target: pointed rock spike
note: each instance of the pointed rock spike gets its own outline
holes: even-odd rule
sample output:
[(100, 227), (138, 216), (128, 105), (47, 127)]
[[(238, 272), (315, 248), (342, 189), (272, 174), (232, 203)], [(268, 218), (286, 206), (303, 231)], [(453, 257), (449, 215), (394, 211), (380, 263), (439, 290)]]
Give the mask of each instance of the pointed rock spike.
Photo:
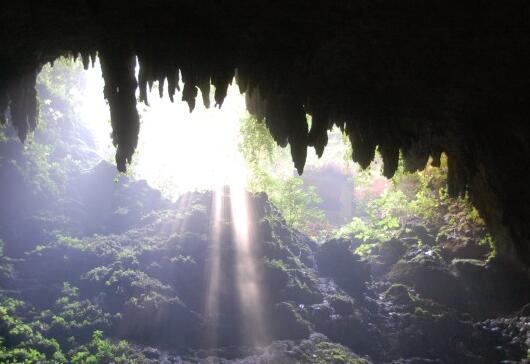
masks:
[(88, 53), (84, 52), (82, 52), (81, 55), (82, 62), (84, 70), (88, 70), (90, 61), (90, 57)]
[(399, 146), (395, 144), (390, 142), (391, 143), (384, 144), (379, 146), (379, 151), (382, 157), (383, 161), (383, 174), (386, 178), (391, 179), (394, 175), (398, 168), (399, 162)]
[(199, 84), (199, 88), (201, 92), (202, 97), (204, 106), (208, 109), (210, 106), (210, 82), (209, 78), (207, 78), (202, 80)]
[(116, 162), (119, 171), (125, 172), (127, 163), (130, 163), (138, 142), (138, 137), (140, 125), (138, 113), (136, 107), (136, 101), (135, 92), (137, 85), (135, 74), (136, 58), (126, 50), (111, 46), (107, 46), (100, 54), (101, 66), (103, 76), (105, 83), (104, 90), (104, 94), (109, 104), (111, 117), (112, 133), (113, 144), (117, 147), (116, 154)]
[(158, 80), (158, 85), (159, 97), (162, 98), (163, 98), (164, 87), (165, 77), (160, 77)]

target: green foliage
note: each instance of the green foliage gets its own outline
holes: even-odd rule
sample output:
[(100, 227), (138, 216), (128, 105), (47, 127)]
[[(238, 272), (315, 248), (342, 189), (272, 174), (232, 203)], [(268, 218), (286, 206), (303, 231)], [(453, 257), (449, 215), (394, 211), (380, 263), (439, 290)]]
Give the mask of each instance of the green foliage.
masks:
[(8, 141), (9, 137), (6, 134), (6, 128), (8, 128), (4, 125), (0, 125), (0, 143), (4, 143)]
[(282, 176), (279, 165), (282, 154), (287, 152), (277, 146), (264, 123), (250, 117), (242, 121), (241, 128), (241, 139), (239, 148), (246, 160), (250, 171), (249, 188), (252, 192), (266, 192), (269, 198), (281, 213), (288, 225), (314, 237), (318, 237), (323, 232), (323, 227), (327, 226), (324, 212), (319, 207), (321, 200), (313, 186), (305, 186), (301, 178), (292, 176), (292, 166), (287, 174)]
[[(478, 212), (472, 205), (468, 197), (450, 198), (447, 193), (447, 159), (443, 155), (440, 168), (429, 166), (422, 171), (411, 173), (405, 172), (403, 161), (400, 160), (399, 167), (391, 184), (380, 195), (373, 198), (369, 196), (358, 201), (359, 208), (355, 217), (338, 231), (336, 235), (360, 239), (363, 243), (357, 248), (356, 253), (368, 256), (375, 245), (400, 235), (410, 225), (421, 225), (438, 234), (438, 239), (470, 239), (482, 245), (486, 245), (493, 249), (494, 245), (492, 239), (487, 233), (484, 222), (480, 217)], [(356, 181), (356, 186), (364, 188), (375, 182), (379, 176), (372, 169), (362, 173)]]
[(86, 346), (82, 347), (72, 356), (71, 363), (74, 364), (122, 364), (129, 363), (133, 364), (150, 363), (144, 356), (133, 351), (127, 341), (123, 340), (115, 344), (103, 338), (103, 331), (95, 330), (92, 335), (92, 339)]
[(13, 164), (18, 170), (30, 187), (34, 195), (53, 197), (57, 197), (59, 193), (57, 182), (57, 171), (61, 170), (60, 166), (57, 162), (53, 162), (50, 157), (53, 152), (54, 146), (45, 144), (38, 143), (33, 136), (29, 136), (23, 147), (21, 159), (17, 161), (12, 159)]
[(282, 260), (278, 259), (273, 259), (268, 261), (269, 265), (274, 268), (278, 270), (286, 273), (288, 270), (287, 266), (286, 265)]
[(10, 299), (5, 299), (0, 306), (0, 362), (5, 363), (33, 363), (48, 359), (52, 363), (67, 363), (56, 340), (46, 338), (35, 328), (25, 323), (15, 314), (23, 302)]
[(275, 157), (278, 153), (277, 145), (271, 136), (264, 122), (259, 122), (254, 118), (250, 117), (242, 120), (240, 129), (241, 139), (239, 145), (240, 150), (250, 164), (258, 164), (263, 162), (264, 160), (271, 163), (274, 161)]
[(333, 343), (327, 342), (321, 342), (317, 344), (317, 349), (311, 361), (312, 363), (325, 364), (323, 363), (346, 364), (370, 364), (366, 360), (354, 357), (342, 346)]
[(33, 196), (38, 196), (50, 203), (57, 202), (72, 171), (86, 168), (94, 163), (93, 153), (85, 153), (91, 141), (90, 134), (80, 123), (76, 111), (80, 100), (79, 91), (83, 86), (84, 81), (81, 65), (68, 59), (61, 59), (56, 61), (53, 68), (48, 65), (43, 68), (38, 77), (37, 84), (39, 111), (37, 129), (27, 137), (25, 143), (21, 145), (12, 128), (0, 127), (0, 143), (11, 150), (8, 159), (4, 160), (0, 159), (0, 166), (5, 163), (10, 163), (21, 175), (24, 183)]
[(57, 240), (55, 244), (61, 246), (75, 248), (81, 250), (88, 250), (90, 245), (86, 242), (80, 239), (73, 237), (60, 233), (56, 235)]
[(78, 288), (71, 285), (66, 282), (63, 284), (62, 295), (57, 299), (52, 311), (44, 311), (39, 318), (43, 322), (47, 323), (46, 330), (47, 334), (55, 338), (65, 347), (70, 348), (73, 343), (69, 342), (69, 338), (74, 338), (76, 342), (84, 342), (88, 339), (91, 332), (98, 329), (109, 329), (113, 323), (113, 319), (111, 315), (102, 311), (99, 307), (88, 300), (81, 300), (78, 294)]
[(129, 269), (124, 270), (115, 270), (105, 282), (105, 285), (109, 287), (115, 294), (122, 295), (128, 297), (137, 295), (143, 292), (161, 292), (169, 290), (169, 287), (164, 285), (159, 281), (149, 276), (142, 271)]
[[(97, 320), (86, 310), (74, 313), (76, 306), (82, 306), (83, 302), (78, 302), (77, 289), (66, 283), (63, 288), (64, 296), (58, 299), (57, 305), (63, 309), (62, 316), (52, 315), (50, 327), (37, 320), (29, 324), (25, 323), (17, 314), (24, 304), (20, 301), (6, 298), (0, 305), (0, 362), (8, 364), (33, 363), (42, 362), (54, 364), (73, 363), (93, 364), (127, 363), (150, 363), (144, 356), (134, 351), (127, 342), (123, 341), (115, 344), (104, 338), (102, 331), (92, 329), (81, 343), (86, 342), (86, 345), (79, 345), (73, 335), (68, 340), (64, 337), (63, 344), (52, 338), (54, 331), (59, 327), (63, 336), (71, 334), (67, 327), (74, 325), (75, 320), (81, 324), (93, 327)], [(70, 348), (65, 355), (61, 348), (62, 344)]]
[[(407, 214), (407, 199), (404, 193), (399, 190), (386, 190), (380, 197), (369, 202), (365, 209), (366, 216), (364, 218), (358, 217), (354, 217), (351, 222), (344, 226), (338, 231), (337, 235), (356, 238), (370, 244), (388, 240), (397, 235)], [(359, 249), (359, 253), (363, 253), (363, 249)]]
[(62, 99), (69, 99), (75, 96), (76, 90), (84, 88), (84, 79), (78, 75), (83, 72), (82, 64), (79, 62), (75, 62), (72, 58), (62, 57), (54, 61), (53, 68), (51, 65), (47, 65), (39, 74), (38, 79), (39, 84), (47, 88), (49, 94)]
[(318, 226), (321, 221), (325, 220), (324, 212), (317, 207), (321, 200), (312, 186), (304, 190), (303, 181), (297, 177), (293, 177), (286, 180), (277, 180), (271, 179), (268, 184), (264, 186), (264, 190), (268, 193), (269, 198), (281, 213), (288, 225), (301, 231), (306, 232), (311, 236), (315, 236), (314, 228)]

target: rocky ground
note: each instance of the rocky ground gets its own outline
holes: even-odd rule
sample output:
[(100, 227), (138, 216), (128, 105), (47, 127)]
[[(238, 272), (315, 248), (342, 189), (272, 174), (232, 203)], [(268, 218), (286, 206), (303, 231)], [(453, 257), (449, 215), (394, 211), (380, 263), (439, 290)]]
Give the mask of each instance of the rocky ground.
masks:
[[(488, 257), (489, 250), (471, 240), (435, 237), (425, 227), (409, 225), (399, 237), (380, 244), (365, 259), (353, 253), (360, 241), (343, 239), (333, 239), (320, 244), (287, 226), (278, 212), (263, 194), (249, 195), (252, 257), (258, 275), (265, 339), (258, 348), (248, 345), (248, 331), (242, 328), (255, 325), (251, 316), (244, 314), (237, 283), (238, 254), (231, 212), (226, 208), (218, 232), (219, 289), (215, 321), (205, 312), (212, 267), (215, 262), (212, 234), (214, 193), (189, 193), (172, 205), (143, 183), (126, 180), (98, 189), (98, 200), (92, 197), (94, 181), (108, 179), (112, 166), (102, 165), (79, 175), (76, 183), (79, 199), (61, 207), (69, 212), (60, 226), (40, 216), (26, 220), (25, 226), (2, 231), (8, 254), (1, 258), (0, 281), (3, 301), (15, 299), (21, 302), (13, 315), (28, 323), (44, 337), (54, 338), (64, 351), (86, 342), (96, 329), (115, 339), (127, 339), (144, 362), (157, 363), (463, 363), (527, 362), (530, 354), (530, 281), (526, 272), (504, 257)], [(26, 232), (23, 245), (13, 244), (21, 240), (20, 232)], [(207, 338), (213, 331), (216, 337), (215, 345)], [(227, 190), (224, 198), (229, 206), (231, 192)], [(4, 211), (3, 221), (11, 221)]]

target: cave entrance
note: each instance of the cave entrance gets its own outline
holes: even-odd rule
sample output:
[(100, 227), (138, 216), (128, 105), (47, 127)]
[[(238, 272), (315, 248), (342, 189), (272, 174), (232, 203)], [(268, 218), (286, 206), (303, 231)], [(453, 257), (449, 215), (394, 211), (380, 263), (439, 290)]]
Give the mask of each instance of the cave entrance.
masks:
[[(376, 362), (413, 357), (443, 358), (448, 362), (461, 362), (470, 353), (481, 358), (520, 358), (524, 351), (522, 331), (512, 329), (505, 319), (482, 321), (493, 316), (513, 314), (514, 325), (525, 325), (528, 277), (499, 256), (482, 218), (466, 196), (450, 197), (447, 191), (449, 162), (444, 154), (421, 171), (410, 171), (411, 159), (398, 159), (394, 178), (386, 180), (383, 159), (377, 152), (369, 168), (363, 170), (351, 161), (352, 149), (349, 138), (339, 129), (324, 130), (328, 146), (320, 159), (312, 148), (308, 151), (304, 174), (299, 176), (290, 147), (281, 148), (270, 132), (270, 125), (246, 113), (244, 98), (234, 86), (229, 87), (222, 109), (204, 107), (215, 90), (206, 87), (190, 115), (189, 106), (179, 101), (184, 92), (173, 95), (177, 102), (158, 97), (158, 83), (144, 97), (151, 99), (150, 106), (137, 106), (141, 125), (137, 150), (127, 173), (117, 173), (109, 111), (100, 93), (104, 85), (98, 66), (85, 73), (78, 64), (61, 59), (53, 68), (45, 67), (38, 78), (41, 118), (39, 126), (24, 144), (19, 143), (12, 128), (0, 128), (0, 199), (9, 206), (0, 215), (0, 279), (5, 290), (0, 291), (1, 319), (16, 328), (6, 333), (9, 355), (19, 355), (33, 349), (31, 340), (46, 340), (54, 357), (67, 356), (71, 362), (105, 349), (128, 360), (146, 357), (196, 361), (207, 356), (225, 358), (261, 357), (272, 362), (284, 362), (285, 356), (295, 355), (299, 363), (310, 357), (327, 363), (341, 357), (359, 361), (359, 354)], [(411, 324), (419, 329), (426, 323), (444, 336), (425, 342), (423, 335), (404, 338), (402, 328)], [(464, 327), (453, 343), (440, 345), (456, 328)], [(13, 346), (21, 329), (31, 337), (19, 347)], [(135, 344), (113, 344), (112, 339), (124, 338)], [(399, 342), (398, 348), (386, 348), (387, 342)]]

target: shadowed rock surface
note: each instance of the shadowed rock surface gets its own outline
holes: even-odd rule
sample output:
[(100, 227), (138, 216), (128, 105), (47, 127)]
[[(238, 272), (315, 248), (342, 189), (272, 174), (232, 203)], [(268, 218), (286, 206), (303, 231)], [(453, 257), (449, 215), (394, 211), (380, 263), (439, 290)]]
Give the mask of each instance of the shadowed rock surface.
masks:
[[(448, 258), (428, 245), (418, 247), (415, 239), (429, 233), (419, 227), (405, 237), (382, 243), (366, 261), (353, 254), (351, 248), (357, 242), (344, 239), (331, 240), (319, 245), (297, 231), (287, 227), (282, 217), (264, 194), (248, 195), (254, 264), (260, 275), (261, 307), (266, 319), (258, 329), (253, 317), (244, 315), (238, 289), (237, 258), (238, 245), (234, 232), (234, 218), (230, 212), (230, 189), (223, 190), (225, 205), (217, 240), (211, 236), (215, 194), (211, 192), (186, 193), (175, 204), (153, 198), (157, 193), (141, 183), (125, 179), (113, 187), (106, 199), (89, 199), (91, 190), (80, 188), (77, 192), (83, 208), (100, 210), (106, 219), (90, 221), (88, 230), (72, 230), (73, 236), (40, 237), (43, 244), (34, 248), (14, 244), (13, 250), (25, 249), (27, 253), (0, 259), (1, 300), (15, 298), (25, 302), (12, 315), (23, 320), (40, 322), (33, 328), (47, 338), (53, 338), (65, 349), (88, 341), (93, 330), (103, 330), (116, 339), (127, 338), (144, 363), (218, 362), (223, 363), (414, 363), (441, 362), (497, 363), (504, 360), (515, 362), (526, 358), (530, 343), (529, 276), (501, 259), (477, 260)], [(205, 310), (211, 278), (219, 278), (218, 308), (214, 320)], [(74, 179), (76, 185), (83, 186), (100, 174), (109, 174), (113, 167), (103, 163)], [(247, 344), (249, 322), (254, 330), (266, 328), (267, 338), (258, 349)], [(119, 224), (107, 224), (108, 220), (123, 219), (110, 213), (117, 204), (128, 208), (128, 218)], [(11, 343), (18, 340), (1, 318), (0, 333)], [(217, 275), (210, 276), (216, 253), (220, 263)], [(138, 204), (126, 204), (132, 196)]]

